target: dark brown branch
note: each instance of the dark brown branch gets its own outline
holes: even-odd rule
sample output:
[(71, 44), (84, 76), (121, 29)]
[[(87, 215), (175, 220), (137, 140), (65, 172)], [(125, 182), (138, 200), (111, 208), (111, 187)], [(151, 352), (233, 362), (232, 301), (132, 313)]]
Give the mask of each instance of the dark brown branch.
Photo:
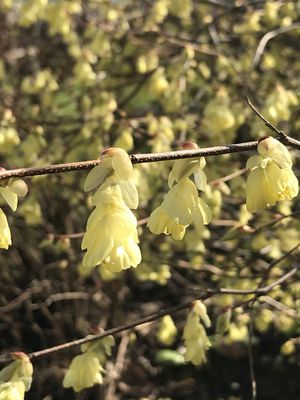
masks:
[[(216, 156), (225, 154), (242, 152), (255, 150), (258, 144), (258, 141), (252, 141), (243, 143), (225, 145), (206, 148), (193, 150), (183, 150), (158, 153), (133, 154), (130, 156), (133, 164), (147, 163), (154, 162), (198, 157), (203, 156)], [(3, 179), (15, 177), (27, 177), (41, 175), (54, 174), (82, 170), (87, 170), (99, 164), (101, 160), (97, 159), (98, 160), (93, 160), (69, 163), (59, 164), (42, 167), (36, 167), (22, 168), (4, 171), (0, 172), (0, 180)], [(286, 136), (282, 137), (277, 138), (277, 139), (294, 148), (300, 149), (300, 141)]]
[[(119, 333), (143, 324), (146, 323), (152, 322), (166, 315), (176, 313), (187, 308), (197, 299), (204, 300), (215, 295), (223, 294), (244, 295), (254, 294), (258, 297), (267, 294), (275, 287), (284, 283), (299, 270), (299, 265), (296, 266), (276, 281), (269, 285), (261, 288), (251, 289), (247, 290), (241, 289), (221, 288), (216, 290), (208, 289), (202, 294), (197, 296), (192, 299), (175, 306), (166, 308), (160, 311), (132, 322), (110, 329), (95, 335), (90, 335), (86, 337), (62, 344), (38, 351), (27, 354), (30, 359), (33, 359), (51, 354), (60, 351), (64, 350), (90, 342), (101, 339), (110, 335), (115, 335)], [(11, 354), (7, 354), (0, 357), (0, 362), (11, 362), (13, 359)]]
[(246, 97), (246, 100), (251, 109), (253, 110), (264, 123), (268, 128), (274, 132), (279, 135), (284, 143), (289, 139), (286, 134), (282, 131), (277, 129), (273, 124), (264, 117), (252, 103), (248, 97)]

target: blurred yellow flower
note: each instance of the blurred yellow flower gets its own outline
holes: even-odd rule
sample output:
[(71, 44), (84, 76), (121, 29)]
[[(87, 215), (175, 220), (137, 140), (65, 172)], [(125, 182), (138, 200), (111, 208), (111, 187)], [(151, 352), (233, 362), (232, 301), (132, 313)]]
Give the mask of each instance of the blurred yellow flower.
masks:
[(175, 342), (177, 334), (177, 329), (171, 316), (167, 315), (163, 317), (159, 326), (159, 328), (156, 334), (157, 339), (163, 344), (167, 346), (170, 346)]
[(192, 310), (188, 314), (186, 325), (185, 325), (183, 334), (184, 342), (186, 347), (185, 358), (186, 361), (191, 361), (194, 365), (198, 365), (202, 364), (206, 362), (206, 352), (211, 346), (210, 340), (207, 336), (204, 326), (200, 323), (198, 315)]
[(11, 382), (6, 382), (0, 383), (0, 400), (22, 400), (24, 399), (25, 391), (25, 386), (23, 382), (21, 381), (15, 381)]
[(247, 167), (250, 171), (247, 183), (247, 199), (246, 204), (248, 211), (253, 212), (271, 206), (275, 205), (277, 201), (290, 200), (298, 195), (298, 181), (292, 170), (292, 163), (290, 155), (285, 146), (276, 139), (269, 137), (260, 142), (257, 149), (260, 155), (252, 156), (247, 163)]
[(10, 229), (8, 223), (6, 216), (2, 209), (0, 207), (0, 248), (8, 249), (8, 247), (12, 244), (11, 237)]

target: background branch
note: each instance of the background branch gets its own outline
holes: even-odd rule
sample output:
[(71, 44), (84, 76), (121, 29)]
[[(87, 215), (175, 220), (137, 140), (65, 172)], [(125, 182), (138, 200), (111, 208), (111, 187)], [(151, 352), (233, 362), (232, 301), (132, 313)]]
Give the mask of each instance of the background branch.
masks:
[[(72, 341), (27, 354), (30, 359), (33, 359), (51, 354), (60, 351), (64, 350), (90, 342), (101, 339), (110, 335), (115, 335), (119, 333), (143, 324), (155, 321), (166, 315), (176, 313), (189, 307), (196, 299), (204, 300), (215, 295), (223, 294), (240, 295), (246, 295), (255, 294), (256, 298), (260, 296), (268, 293), (275, 287), (284, 283), (299, 270), (299, 265), (297, 265), (273, 283), (264, 287), (259, 287), (255, 289), (251, 289), (247, 290), (241, 289), (221, 288), (217, 289), (207, 289), (203, 292), (195, 297), (180, 304), (172, 307), (165, 308), (160, 311), (132, 322), (113, 328), (107, 330), (98, 334), (93, 335), (89, 335), (83, 338), (74, 340)], [(11, 353), (0, 356), (0, 363), (13, 361)], [(286, 257), (290, 254), (289, 252)]]

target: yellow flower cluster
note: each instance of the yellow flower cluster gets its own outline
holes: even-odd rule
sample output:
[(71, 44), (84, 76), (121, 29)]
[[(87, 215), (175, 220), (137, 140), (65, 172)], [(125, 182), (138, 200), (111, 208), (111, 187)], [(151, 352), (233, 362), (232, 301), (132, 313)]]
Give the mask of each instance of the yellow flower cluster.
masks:
[[(28, 189), (26, 183), (22, 180), (16, 180), (14, 181), (10, 180), (4, 185), (0, 187), (0, 196), (9, 206), (14, 212), (17, 208), (18, 202), (18, 196), (23, 197), (27, 194)], [(0, 207), (0, 248), (8, 249), (8, 248), (12, 243), (10, 230), (6, 215)]]
[[(194, 303), (192, 308), (188, 315), (186, 324), (184, 328), (183, 336), (185, 345), (186, 347), (185, 360), (191, 362), (195, 365), (199, 365), (206, 362), (206, 352), (211, 346), (210, 340), (207, 336), (205, 327), (211, 327), (211, 322), (207, 314), (206, 307), (200, 300), (196, 300)], [(203, 324), (199, 321), (203, 320)]]
[(100, 265), (111, 272), (119, 272), (132, 266), (135, 267), (141, 262), (141, 253), (138, 245), (137, 224), (136, 218), (130, 209), (136, 209), (138, 205), (138, 194), (132, 179), (133, 177), (133, 168), (128, 154), (123, 150), (119, 148), (110, 148), (102, 154), (101, 164), (89, 172), (85, 184), (85, 191), (92, 190), (99, 186), (92, 198), (92, 202), (95, 207), (87, 222), (86, 232), (83, 238), (82, 245), (82, 249), (88, 250), (85, 254), (80, 272), (84, 275), (88, 274), (95, 266)]
[(103, 384), (103, 372), (105, 371), (101, 364), (105, 363), (106, 355), (111, 355), (111, 348), (115, 342), (113, 336), (108, 336), (103, 339), (98, 341), (85, 344), (80, 347), (83, 353), (75, 357), (72, 361), (65, 375), (63, 382), (63, 386), (66, 388), (72, 387), (77, 392), (95, 385), (96, 384)]
[(286, 147), (281, 142), (271, 137), (269, 137), (259, 142), (257, 149), (259, 155), (252, 156), (247, 162), (247, 168), (250, 172), (247, 182), (247, 199), (246, 204), (248, 211), (253, 212), (275, 205), (277, 201), (290, 200), (296, 196), (299, 190), (298, 185), (298, 181), (292, 170), (292, 163), (290, 155)]
[[(174, 240), (181, 240), (184, 236), (186, 228), (193, 222), (198, 232), (202, 231), (204, 225), (206, 225), (211, 221), (212, 215), (208, 205), (198, 195), (198, 189), (204, 191), (206, 183), (206, 176), (203, 170), (206, 164), (205, 160), (202, 156), (201, 158), (186, 159), (176, 160), (170, 173), (168, 183), (170, 189), (160, 206), (151, 213), (148, 223), (148, 227), (152, 233), (157, 234), (163, 233), (167, 235), (170, 234)], [(195, 183), (188, 177), (193, 174)], [(189, 148), (195, 148), (193, 144), (189, 144)]]
[(27, 391), (31, 388), (33, 369), (32, 365), (26, 354), (20, 352), (12, 354), (16, 360), (0, 371), (0, 400), (24, 400), (25, 391)]

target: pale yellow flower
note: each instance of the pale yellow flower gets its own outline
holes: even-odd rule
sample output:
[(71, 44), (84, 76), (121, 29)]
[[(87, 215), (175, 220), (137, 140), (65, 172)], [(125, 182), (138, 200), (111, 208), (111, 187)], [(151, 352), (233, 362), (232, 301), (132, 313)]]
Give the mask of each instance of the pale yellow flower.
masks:
[(258, 146), (258, 151), (260, 155), (251, 157), (247, 163), (247, 168), (251, 170), (247, 182), (247, 199), (246, 204), (248, 211), (253, 212), (274, 205), (279, 201), (290, 200), (298, 195), (298, 181), (291, 168), (292, 164), (289, 152), (284, 145), (275, 139), (270, 137), (261, 141)]
[(149, 228), (152, 233), (157, 234), (163, 233), (167, 235), (171, 235), (174, 240), (180, 240), (184, 237), (186, 226), (187, 225), (183, 225), (178, 222), (178, 218), (171, 218), (162, 206), (160, 206), (151, 213), (148, 223)]
[(24, 383), (26, 392), (30, 389), (32, 381), (33, 367), (31, 362), (26, 354), (21, 352), (17, 352), (12, 354), (16, 361), (14, 361), (0, 371), (0, 381), (21, 381)]
[(93, 267), (103, 263), (104, 266), (114, 272), (131, 267), (135, 267), (141, 262), (141, 254), (138, 246), (137, 221), (135, 216), (122, 200), (121, 190), (117, 187), (109, 187), (101, 192), (98, 196), (99, 203), (88, 219), (86, 231), (82, 243), (82, 249), (88, 249), (83, 259), (81, 273), (86, 274), (90, 272)]
[(6, 216), (2, 209), (0, 207), (0, 248), (8, 249), (8, 247), (12, 244), (11, 237), (10, 229), (8, 223)]
[(103, 151), (100, 158), (101, 162), (98, 166), (94, 167), (89, 173), (86, 179), (84, 187), (84, 191), (89, 191), (94, 189), (98, 186), (102, 184), (105, 180), (113, 174), (120, 180), (127, 180), (133, 177), (133, 169), (131, 161), (126, 151), (120, 148), (110, 148)]
[(5, 367), (0, 371), (0, 400), (23, 400), (25, 392), (29, 390), (31, 386), (32, 379), (33, 369), (32, 365), (27, 355), (21, 352), (17, 352), (12, 354), (15, 359), (12, 363)]
[(93, 352), (88, 351), (88, 352), (82, 354), (75, 357), (72, 361), (67, 371), (63, 381), (63, 386), (66, 388), (72, 387), (74, 391), (78, 392), (86, 388), (88, 388), (96, 384), (102, 384), (103, 380), (102, 374), (104, 370), (101, 365), (99, 360)]
[(209, 223), (211, 219), (211, 213), (209, 208), (205, 202), (200, 197), (199, 199), (197, 189), (194, 183), (189, 178), (185, 178), (180, 180), (177, 184), (170, 189), (160, 207), (152, 212), (148, 222), (148, 226), (151, 232), (155, 234), (163, 233), (167, 234), (171, 234), (174, 239), (179, 240), (183, 238), (185, 232), (185, 228), (193, 222), (195, 225), (197, 230), (201, 232), (203, 226)]
[(119, 272), (130, 267), (136, 267), (141, 261), (141, 253), (138, 245), (137, 224), (136, 218), (130, 209), (135, 209), (138, 205), (138, 195), (137, 190), (133, 182), (133, 168), (129, 156), (124, 150), (117, 148), (111, 148), (104, 151), (102, 154), (101, 164), (93, 169), (88, 175), (85, 184), (85, 190), (91, 190), (99, 186), (92, 198), (92, 203), (96, 207), (88, 219), (86, 230), (82, 243), (82, 249), (87, 249), (80, 271), (84, 275), (88, 274), (94, 267), (101, 264), (106, 270), (112, 273)]
[(198, 315), (192, 310), (191, 310), (188, 315), (186, 324), (183, 333), (184, 343), (186, 347), (185, 360), (190, 361), (195, 365), (199, 365), (206, 362), (206, 352), (211, 346), (210, 340), (208, 338), (204, 326), (200, 323)]
[[(205, 173), (204, 174), (203, 170), (206, 164), (205, 157), (197, 157), (199, 158), (182, 159), (176, 160), (174, 163), (168, 179), (168, 184), (171, 189), (175, 182), (179, 183), (181, 180), (189, 177), (193, 174), (196, 186), (200, 190), (204, 192), (207, 180)], [(181, 145), (182, 150), (193, 150), (198, 149), (198, 144), (191, 142), (186, 142)]]
[(160, 343), (161, 343), (167, 346), (170, 346), (175, 342), (177, 334), (177, 329), (171, 316), (167, 315), (162, 318), (159, 328), (159, 329), (156, 334), (156, 336)]
[(4, 382), (0, 383), (0, 400), (24, 400), (25, 392), (25, 386), (23, 382), (21, 381), (14, 381), (12, 382)]

